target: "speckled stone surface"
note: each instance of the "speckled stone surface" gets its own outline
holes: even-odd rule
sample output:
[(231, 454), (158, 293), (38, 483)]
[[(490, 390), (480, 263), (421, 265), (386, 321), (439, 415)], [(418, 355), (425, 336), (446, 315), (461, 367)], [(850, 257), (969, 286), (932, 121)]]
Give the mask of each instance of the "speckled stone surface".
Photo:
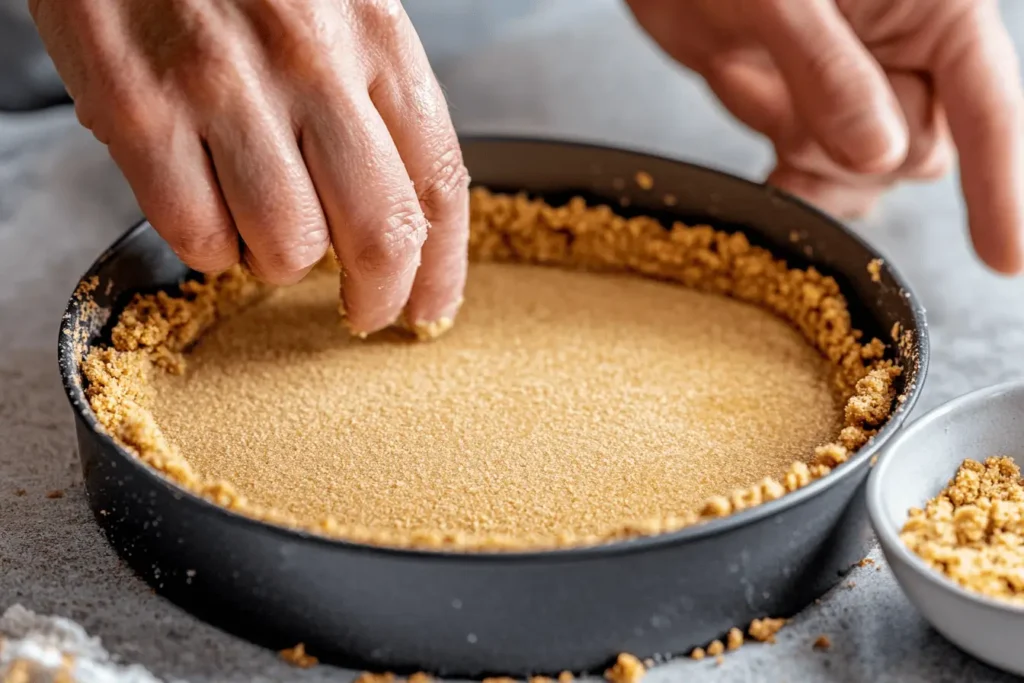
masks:
[[(354, 673), (328, 667), (299, 671), (277, 662), (276, 656), (207, 626), (159, 598), (118, 562), (87, 511), (75, 451), (72, 421), (56, 372), (55, 347), (58, 319), (80, 272), (138, 216), (138, 208), (104, 150), (77, 126), (68, 108), (35, 114), (0, 115), (0, 609), (17, 601), (38, 612), (66, 615), (80, 622), (125, 661), (141, 663), (163, 678), (194, 682), (291, 681), (349, 681)], [(723, 116), (698, 81), (655, 53), (615, 2), (525, 2), (497, 27), (485, 15), (461, 14), (467, 4), (458, 0), (424, 0), (409, 3), (451, 100), (461, 130), (536, 133), (653, 149), (667, 155), (696, 160), (751, 177), (759, 177), (771, 159), (766, 145)], [(874, 216), (855, 227), (905, 273), (929, 309), (934, 352), (932, 368), (920, 409), (980, 386), (1024, 374), (1024, 280), (1004, 280), (987, 273), (970, 254), (954, 179), (902, 189), (890, 195)], [(962, 682), (1011, 680), (957, 652), (920, 620), (881, 563), (855, 570), (845, 583), (793, 621), (774, 646), (752, 645), (728, 656), (723, 665), (680, 661), (655, 669), (648, 681), (847, 681)], [(1006, 4), (1006, 16), (1024, 48), (1024, 3)], [(817, 635), (828, 634), (834, 646), (826, 653), (811, 650)], [(67, 490), (63, 498), (47, 499), (48, 490)]]

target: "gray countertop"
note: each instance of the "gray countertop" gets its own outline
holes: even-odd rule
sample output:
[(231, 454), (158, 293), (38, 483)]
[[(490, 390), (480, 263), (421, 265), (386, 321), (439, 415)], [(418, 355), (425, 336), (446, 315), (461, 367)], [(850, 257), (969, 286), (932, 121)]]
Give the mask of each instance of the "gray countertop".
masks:
[[(140, 215), (131, 195), (103, 148), (78, 126), (70, 109), (60, 108), (34, 114), (0, 115), (0, 609), (17, 602), (40, 613), (66, 615), (82, 624), (124, 662), (138, 662), (160, 677), (194, 682), (350, 680), (353, 673), (325, 666), (303, 671), (285, 666), (273, 654), (211, 628), (158, 597), (120, 563), (89, 514), (83, 494), (70, 414), (56, 372), (55, 341), (61, 310), (81, 271)], [(461, 131), (541, 134), (658, 150), (662, 154), (702, 162), (749, 177), (759, 177), (771, 161), (767, 146), (723, 115), (698, 80), (657, 55), (615, 2), (525, 2), (497, 26), (485, 14), (464, 13), (462, 0), (424, 0), (409, 3), (451, 101)], [(919, 411), (974, 388), (1024, 375), (1024, 279), (1001, 279), (983, 270), (969, 250), (955, 178), (933, 184), (904, 187), (889, 195), (873, 216), (854, 227), (902, 270), (928, 307), (933, 341), (933, 365)], [(678, 661), (653, 670), (650, 681), (990, 681), (1011, 680), (957, 652), (920, 620), (877, 555), (878, 564), (856, 569), (846, 582), (783, 629), (775, 646), (751, 645), (726, 657), (725, 663)], [(1005, 4), (1007, 18), (1024, 48), (1024, 6)], [(817, 635), (828, 634), (834, 646), (826, 653), (811, 650)], [(52, 489), (68, 489), (63, 499), (46, 498)]]

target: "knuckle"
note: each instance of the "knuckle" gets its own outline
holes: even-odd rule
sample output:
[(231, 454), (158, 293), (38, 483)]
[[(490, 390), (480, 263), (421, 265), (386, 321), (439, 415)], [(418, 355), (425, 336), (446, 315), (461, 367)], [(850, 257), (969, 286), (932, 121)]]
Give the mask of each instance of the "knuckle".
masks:
[(417, 192), (420, 203), (426, 215), (432, 218), (458, 209), (469, 200), (467, 193), (470, 177), (464, 164), (459, 146), (455, 144), (439, 155), (429, 169), (426, 177), (417, 183)]
[(314, 227), (289, 240), (254, 251), (251, 257), (258, 275), (274, 284), (291, 284), (309, 268), (318, 262), (327, 252), (329, 245), (329, 235), (325, 227)]
[(392, 210), (386, 219), (383, 229), (367, 231), (368, 237), (358, 249), (355, 258), (355, 268), (360, 275), (375, 279), (385, 279), (405, 270), (412, 263), (416, 262), (420, 250), (427, 236), (427, 220), (418, 204), (405, 203)]
[(404, 10), (400, 0), (364, 0), (358, 7), (359, 18), (362, 26), (376, 39), (386, 39), (399, 36), (404, 19)]
[(175, 252), (184, 263), (199, 271), (209, 271), (223, 269), (237, 262), (237, 244), (230, 234), (225, 231), (217, 229), (203, 230), (191, 229), (176, 232), (169, 236), (168, 242), (172, 245)]

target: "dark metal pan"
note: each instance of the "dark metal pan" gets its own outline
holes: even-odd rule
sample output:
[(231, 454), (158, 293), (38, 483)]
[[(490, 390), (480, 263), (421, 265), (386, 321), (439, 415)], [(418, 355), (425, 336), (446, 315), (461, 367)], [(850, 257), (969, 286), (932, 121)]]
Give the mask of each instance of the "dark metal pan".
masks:
[[(508, 139), (465, 139), (465, 158), (475, 182), (500, 190), (526, 190), (555, 202), (576, 194), (665, 218), (708, 223), (727, 230), (743, 229), (752, 239), (798, 266), (811, 264), (839, 279), (858, 327), (885, 340), (896, 322), (913, 333), (913, 346), (899, 351), (907, 398), (875, 440), (834, 473), (791, 495), (733, 516), (669, 534), (588, 548), (508, 554), (462, 554), (374, 548), (277, 528), (239, 516), (185, 492), (149, 470), (97, 430), (97, 422), (84, 397), (79, 365), (84, 347), (106, 341), (110, 326), (93, 308), (116, 310), (132, 292), (176, 285), (191, 274), (146, 222), (133, 228), (96, 262), (84, 279), (99, 278), (91, 298), (72, 297), (62, 324), (58, 353), (60, 370), (76, 419), (79, 448), (90, 504), (113, 547), (150, 585), (177, 604), (224, 629), (276, 649), (304, 642), (311, 653), (333, 662), (375, 669), (475, 676), (491, 673), (523, 674), (598, 670), (622, 650), (644, 657), (681, 654), (757, 617), (793, 615), (836, 583), (868, 551), (872, 538), (861, 491), (873, 457), (902, 423), (919, 394), (929, 357), (924, 309), (889, 263), (883, 266), (880, 283), (872, 282), (866, 265), (880, 255), (836, 221), (775, 190), (708, 169), (639, 153), (561, 142)], [(639, 170), (655, 178), (654, 190), (643, 190), (632, 180)], [(664, 204), (666, 192), (676, 197), (672, 208)]]

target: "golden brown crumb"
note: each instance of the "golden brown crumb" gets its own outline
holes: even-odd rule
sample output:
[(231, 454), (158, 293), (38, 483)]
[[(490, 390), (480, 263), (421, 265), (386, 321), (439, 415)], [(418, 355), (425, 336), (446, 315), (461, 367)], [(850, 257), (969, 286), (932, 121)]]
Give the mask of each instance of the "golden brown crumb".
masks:
[(654, 180), (650, 173), (643, 171), (636, 172), (635, 179), (636, 183), (642, 190), (651, 190), (654, 185)]
[(45, 494), (48, 499), (58, 499), (63, 498), (65, 494), (63, 490), (56, 489), (50, 491)]
[(713, 656), (717, 656), (721, 654), (725, 651), (725, 647), (722, 641), (716, 639), (711, 642), (708, 646), (706, 651), (708, 655)]
[(509, 677), (502, 676), (500, 677), (490, 677), (482, 679), (482, 683), (519, 683), (516, 679)]
[(279, 657), (284, 661), (298, 668), (310, 668), (318, 664), (318, 659), (315, 657), (306, 653), (304, 643), (300, 642), (291, 648), (284, 649), (279, 652)]
[(830, 649), (831, 645), (831, 641), (828, 636), (824, 635), (819, 635), (812, 645), (815, 650), (826, 650)]
[(715, 657), (716, 666), (721, 666), (723, 665), (725, 660), (724, 655), (720, 654)]
[(731, 651), (736, 650), (742, 646), (744, 642), (744, 637), (743, 633), (739, 628), (733, 627), (728, 631), (726, 642), (727, 649)]
[[(893, 383), (901, 370), (884, 357), (885, 347), (878, 339), (862, 343), (836, 281), (812, 269), (792, 269), (765, 250), (750, 244), (742, 233), (729, 234), (704, 226), (690, 227), (677, 223), (667, 229), (651, 217), (621, 218), (605, 206), (588, 206), (578, 198), (559, 208), (522, 196), (500, 195), (476, 188), (471, 201), (470, 254), (474, 261), (561, 265), (577, 269), (638, 273), (761, 307), (786, 321), (835, 367), (835, 390), (846, 404), (839, 435), (775, 478), (758, 476), (759, 482), (715, 497), (698, 510), (621, 523), (590, 532), (556, 529), (542, 533), (444, 532), (435, 526), (396, 528), (367, 525), (358, 518), (342, 520), (329, 516), (313, 519), (252, 501), (244, 481), (233, 483), (197, 469), (168, 438), (154, 417), (152, 376), (168, 377), (185, 372), (185, 353), (209, 328), (262, 299), (270, 290), (238, 267), (200, 283), (186, 283), (179, 298), (163, 293), (137, 297), (122, 312), (112, 334), (113, 348), (95, 348), (84, 363), (89, 402), (105, 430), (144, 462), (206, 499), (257, 519), (361, 542), (392, 546), (499, 550), (591, 544), (639, 535), (658, 534), (773, 500), (830, 473), (871, 437), (890, 415), (894, 396)], [(416, 500), (392, 495), (391, 500)]]
[(408, 683), (433, 683), (434, 680), (433, 677), (428, 674), (421, 672), (417, 672), (408, 677)]
[(353, 683), (398, 683), (398, 680), (394, 673), (388, 672), (379, 673), (369, 672), (362, 672), (355, 680)]
[(558, 677), (558, 683), (572, 683), (574, 680), (574, 676), (571, 672), (567, 671), (562, 671)]
[(766, 618), (762, 619), (754, 619), (749, 626), (748, 633), (751, 637), (760, 642), (764, 642), (775, 643), (775, 634), (786, 624), (787, 620), (780, 618)]
[(697, 661), (703, 660), (706, 656), (706, 652), (702, 647), (697, 647), (692, 650), (690, 654), (690, 658)]
[(882, 259), (875, 258), (867, 264), (867, 270), (873, 282), (877, 283), (881, 282), (881, 269), (884, 263)]
[(1, 672), (2, 676), (0, 680), (3, 683), (32, 683), (34, 676), (33, 668), (29, 661), (24, 659), (16, 659), (9, 664), (6, 670)]
[(15, 490), (14, 495), (18, 497), (22, 497), (26, 495), (28, 490), (21, 488)]
[(622, 653), (618, 656), (614, 665), (605, 672), (605, 679), (613, 683), (639, 683), (644, 677), (646, 670), (643, 664), (639, 659), (632, 655), (627, 653)]
[(1024, 603), (1024, 545), (1020, 540), (1024, 532), (1024, 489), (1019, 468), (1010, 457), (989, 457), (983, 463), (969, 459), (963, 462), (946, 488), (926, 504), (925, 509), (912, 509), (901, 533), (901, 540), (928, 564), (966, 589), (991, 597), (1017, 603)]

